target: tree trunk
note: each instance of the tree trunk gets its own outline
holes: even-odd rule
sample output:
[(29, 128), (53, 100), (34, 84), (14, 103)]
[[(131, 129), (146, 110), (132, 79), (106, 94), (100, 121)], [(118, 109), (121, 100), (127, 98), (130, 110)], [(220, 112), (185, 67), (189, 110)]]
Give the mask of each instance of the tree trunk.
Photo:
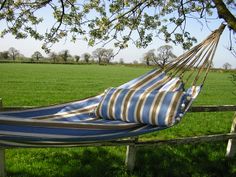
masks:
[(227, 23), (230, 28), (234, 31), (236, 32), (236, 19), (234, 15), (230, 12), (222, 0), (213, 0), (214, 4), (215, 2), (216, 7), (219, 17), (219, 18), (223, 18)]
[(149, 66), (149, 60), (147, 59), (146, 61), (146, 65)]
[(98, 61), (99, 66), (101, 63), (101, 58), (99, 56)]

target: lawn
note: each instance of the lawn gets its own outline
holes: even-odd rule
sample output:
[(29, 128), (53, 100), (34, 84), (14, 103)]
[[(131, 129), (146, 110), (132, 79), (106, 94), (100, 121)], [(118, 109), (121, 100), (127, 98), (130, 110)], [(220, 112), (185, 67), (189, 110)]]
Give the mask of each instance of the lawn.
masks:
[[(105, 147), (63, 148), (57, 149), (53, 148), (37, 149), (15, 149), (7, 150), (6, 156), (7, 160), (7, 170), (8, 176), (17, 177), (54, 177), (105, 176), (138, 176), (177, 176), (181, 177), (186, 176), (236, 176), (235, 158), (229, 160), (224, 157), (226, 145), (226, 142), (206, 143), (191, 145), (165, 146), (149, 148), (139, 148), (136, 166), (134, 172), (128, 173), (125, 169), (124, 163), (125, 153), (125, 147)], [(152, 68), (142, 67), (112, 66), (82, 65), (32, 64), (0, 64), (0, 97), (4, 102), (4, 106), (44, 106), (71, 101), (95, 95), (102, 92), (109, 87), (115, 87), (150, 70)], [(142, 139), (166, 139), (170, 138), (217, 133), (224, 133), (229, 132), (233, 116), (232, 112), (222, 113), (188, 113), (180, 124), (172, 128), (162, 131), (141, 136)], [(236, 96), (231, 93), (235, 90), (235, 86), (230, 82), (230, 73), (215, 72), (211, 72), (203, 89), (200, 95), (194, 104), (197, 105), (213, 105), (236, 104)]]

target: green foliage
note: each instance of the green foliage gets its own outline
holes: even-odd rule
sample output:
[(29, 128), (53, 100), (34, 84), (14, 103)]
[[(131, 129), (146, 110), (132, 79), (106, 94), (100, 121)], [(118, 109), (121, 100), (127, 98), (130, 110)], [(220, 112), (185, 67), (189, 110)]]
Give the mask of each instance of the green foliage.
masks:
[(9, 52), (7, 51), (2, 51), (4, 52), (0, 52), (0, 60), (8, 60), (9, 58)]
[(65, 62), (66, 63), (68, 59), (71, 55), (69, 54), (69, 50), (64, 50), (60, 52), (59, 56), (62, 58), (63, 62)]
[(89, 58), (90, 60), (91, 56), (89, 53), (84, 53), (83, 56), (85, 62), (88, 63), (89, 63)]
[(146, 64), (147, 65), (149, 66), (150, 65), (154, 62), (156, 57), (155, 53), (155, 49), (152, 49), (150, 50), (146, 53), (144, 54), (143, 59), (143, 60)]
[(50, 59), (54, 62), (52, 63), (56, 63), (57, 62), (59, 57), (57, 53), (53, 52), (50, 52), (49, 55), (49, 59)]
[(16, 61), (14, 60), (16, 60), (16, 56), (17, 58), (20, 54), (18, 50), (13, 47), (11, 47), (10, 49), (9, 47), (8, 53), (9, 57), (13, 59), (12, 60)]
[[(42, 48), (48, 53), (50, 46), (64, 38), (70, 38), (71, 42), (81, 37), (85, 40), (92, 46), (101, 41), (105, 44), (114, 40), (114, 45), (122, 49), (128, 46), (128, 41), (132, 41), (138, 47), (146, 47), (152, 42), (154, 37), (158, 35), (158, 37), (164, 38), (167, 42), (171, 41), (174, 43), (182, 44), (183, 48), (188, 49), (196, 40), (185, 28), (189, 19), (211, 21), (208, 17), (213, 15), (213, 11), (215, 11), (215, 7), (222, 6), (214, 1), (204, 1), (200, 0), (196, 1), (179, 1), (175, 0), (163, 1), (145, 0), (141, 1), (133, 0), (125, 1), (127, 0), (102, 1), (104, 0), (86, 1), (81, 2), (75, 0), (54, 2), (42, 0), (24, 1), (3, 0), (0, 6), (0, 21), (6, 22), (7, 26), (2, 28), (0, 36), (4, 36), (9, 33), (13, 34), (18, 39), (29, 37), (44, 41)], [(39, 32), (35, 26), (40, 26), (49, 14), (53, 17), (55, 23), (45, 29), (45, 32)], [(226, 6), (233, 14), (235, 6), (235, 2), (231, 1), (227, 1)], [(49, 12), (44, 16), (38, 15), (43, 11)], [(234, 24), (235, 18), (229, 25)], [(227, 15), (224, 18), (227, 23)]]
[(155, 65), (159, 67), (159, 68), (163, 68), (170, 62), (174, 59), (176, 58), (176, 56), (173, 52), (173, 47), (169, 45), (164, 45), (157, 48), (157, 56), (155, 53), (155, 49), (150, 50), (146, 53), (144, 55), (143, 60), (146, 64), (147, 65)]
[(173, 52), (173, 47), (169, 45), (162, 45), (164, 46), (160, 46), (157, 50), (157, 56), (158, 57), (154, 58), (154, 61), (159, 67), (164, 68), (165, 66), (166, 65), (172, 60), (176, 58), (176, 56)]
[(92, 52), (94, 58), (98, 59), (98, 62), (99, 64), (106, 63), (108, 64), (112, 60), (114, 56), (113, 49), (97, 48), (94, 52), (93, 50), (93, 54)]
[(80, 56), (79, 55), (75, 55), (74, 57), (77, 63), (79, 62), (80, 58)]
[(230, 63), (226, 62), (227, 63), (224, 63), (222, 67), (224, 68), (222, 69), (228, 70), (232, 68), (232, 65)]
[(41, 58), (43, 58), (43, 56), (39, 51), (35, 51), (32, 55), (32, 58), (37, 60), (37, 61)]

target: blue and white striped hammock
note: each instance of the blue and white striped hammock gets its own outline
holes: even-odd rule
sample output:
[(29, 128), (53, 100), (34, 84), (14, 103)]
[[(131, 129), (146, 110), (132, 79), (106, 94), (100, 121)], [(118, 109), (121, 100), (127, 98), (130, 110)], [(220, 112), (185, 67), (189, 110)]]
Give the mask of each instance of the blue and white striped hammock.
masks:
[[(125, 90), (132, 93), (128, 102), (138, 93), (144, 94), (143, 90), (149, 93), (159, 93), (163, 91), (176, 92), (183, 92), (189, 96), (183, 98), (183, 103), (187, 100), (186, 104), (180, 104), (181, 108), (181, 114), (177, 113), (174, 118), (172, 123), (168, 125), (151, 125), (141, 121), (130, 121), (129, 114), (124, 119), (106, 119), (98, 117), (95, 110), (100, 103), (109, 97), (104, 93), (97, 96), (82, 100), (54, 106), (25, 110), (21, 111), (3, 112), (0, 113), (0, 146), (11, 147), (48, 147), (73, 146), (90, 143), (95, 143), (103, 141), (108, 141), (120, 138), (135, 136), (168, 128), (178, 123), (200, 91), (207, 74), (221, 33), (223, 29), (221, 28), (214, 32), (204, 41), (195, 47), (179, 57), (162, 70), (155, 69), (118, 87), (117, 94), (121, 90)], [(156, 114), (161, 114), (167, 117), (174, 104), (174, 98), (173, 94), (163, 95), (155, 109)], [(194, 80), (189, 88), (185, 90), (184, 86), (192, 77)], [(202, 72), (205, 72), (205, 76), (199, 85), (199, 77)], [(112, 105), (118, 104), (118, 106), (125, 103), (117, 101)], [(171, 112), (178, 112), (179, 107), (175, 107)], [(193, 68), (197, 68), (198, 72), (194, 71), (189, 71)], [(141, 114), (147, 114), (143, 109)], [(182, 75), (185, 73), (189, 75)]]

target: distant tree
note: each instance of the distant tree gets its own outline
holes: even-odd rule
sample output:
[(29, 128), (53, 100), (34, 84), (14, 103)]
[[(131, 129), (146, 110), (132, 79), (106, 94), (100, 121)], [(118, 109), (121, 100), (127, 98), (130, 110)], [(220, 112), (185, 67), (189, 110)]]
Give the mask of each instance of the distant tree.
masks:
[(134, 65), (137, 65), (138, 63), (137, 59), (136, 61), (135, 59), (133, 62)]
[(106, 52), (106, 49), (102, 48), (97, 48), (96, 50), (92, 52), (93, 56), (93, 57), (98, 59), (98, 63), (101, 64), (102, 60), (103, 57), (105, 52)]
[(11, 47), (10, 49), (9, 47), (8, 54), (9, 52), (9, 57), (11, 57), (14, 62), (16, 58), (16, 57), (20, 55), (19, 51), (13, 47)]
[(106, 63), (110, 63), (111, 59), (112, 60), (114, 55), (113, 50), (113, 49), (97, 48), (94, 52), (93, 50), (93, 54), (94, 58), (97, 58), (98, 59), (98, 63), (101, 64), (102, 61)]
[(119, 64), (122, 64), (120, 65), (124, 64), (124, 59), (122, 58), (119, 59)]
[(103, 57), (104, 62), (108, 64), (110, 63), (114, 56), (113, 49), (106, 49), (106, 50)]
[(49, 58), (55, 63), (56, 63), (58, 56), (55, 52), (51, 52), (50, 54), (49, 52)]
[(150, 50), (146, 53), (144, 55), (143, 60), (148, 67), (153, 61), (155, 61), (156, 56), (155, 55), (155, 49), (151, 49), (153, 50)]
[(38, 60), (37, 61), (41, 58), (43, 58), (43, 56), (39, 51), (35, 51), (32, 55), (31, 57), (34, 59)]
[(80, 56), (76, 55), (74, 56), (77, 63), (79, 62), (80, 58)]
[(226, 62), (227, 63), (223, 64), (222, 68), (223, 66), (223, 69), (228, 70), (232, 68), (232, 65), (230, 63)]
[(64, 50), (60, 52), (60, 56), (65, 63), (66, 63), (69, 57), (70, 57), (69, 50)]
[(172, 52), (173, 48), (172, 46), (168, 45), (164, 45), (160, 47), (157, 50), (157, 55), (154, 60), (154, 61), (160, 68), (164, 68), (167, 63), (168, 63), (175, 58), (176, 58), (176, 55)]
[(0, 60), (3, 59), (7, 59), (5, 60), (9, 59), (9, 52), (7, 51), (2, 51), (4, 52), (0, 52)]
[(88, 53), (84, 53), (83, 56), (85, 62), (88, 63), (89, 63), (89, 59), (90, 61), (91, 55)]

